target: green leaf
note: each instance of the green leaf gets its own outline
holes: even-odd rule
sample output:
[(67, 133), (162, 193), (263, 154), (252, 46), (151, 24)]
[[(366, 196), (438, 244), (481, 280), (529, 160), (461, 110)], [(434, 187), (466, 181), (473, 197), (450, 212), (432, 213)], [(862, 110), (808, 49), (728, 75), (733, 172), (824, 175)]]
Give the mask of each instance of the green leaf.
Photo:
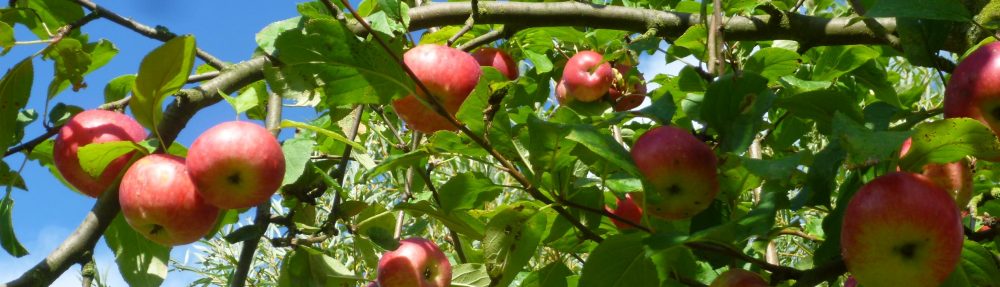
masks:
[(776, 97), (767, 87), (768, 80), (759, 75), (752, 73), (744, 73), (738, 76), (733, 74), (726, 74), (710, 84), (704, 98), (701, 108), (701, 116), (708, 126), (716, 130), (720, 136), (720, 151), (727, 152), (736, 152), (745, 150), (752, 142), (763, 122), (763, 116), (770, 108)]
[(19, 126), (17, 119), (20, 110), (25, 107), (31, 92), (34, 73), (31, 56), (23, 60), (7, 71), (3, 78), (0, 81), (0, 151), (5, 151), (16, 142), (14, 135), (23, 132), (18, 130)]
[(46, 51), (45, 58), (54, 60), (54, 69), (55, 75), (48, 89), (48, 99), (52, 99), (61, 91), (60, 87), (65, 82), (70, 82), (76, 91), (87, 85), (83, 81), (83, 75), (91, 64), (91, 58), (89, 53), (85, 51), (83, 45), (79, 40), (68, 38), (57, 42)]
[(989, 286), (993, 287), (1000, 286), (1000, 262), (995, 254), (978, 243), (974, 241), (966, 240), (963, 245), (963, 249), (961, 255), (961, 265), (968, 279), (973, 286)]
[(533, 63), (537, 74), (542, 74), (550, 72), (553, 68), (553, 64), (549, 58), (544, 54), (530, 50), (522, 50), (525, 57)]
[(574, 273), (561, 261), (556, 261), (546, 266), (539, 270), (530, 273), (522, 282), (522, 287), (567, 287), (567, 277)]
[(282, 120), (280, 127), (283, 128), (296, 128), (309, 130), (328, 137), (332, 139), (349, 145), (353, 147), (357, 152), (362, 153), (366, 153), (366, 149), (360, 144), (356, 142), (349, 140), (344, 136), (338, 133), (325, 129), (315, 126), (304, 123), (288, 120)]
[(792, 204), (792, 208), (796, 210), (804, 206), (829, 205), (831, 196), (836, 185), (836, 175), (846, 157), (846, 152), (839, 141), (833, 141), (816, 154), (812, 164), (809, 167), (805, 185), (800, 193), (793, 198)]
[(912, 136), (913, 140), (909, 152), (900, 161), (900, 168), (904, 170), (913, 171), (928, 163), (945, 163), (957, 161), (969, 155), (979, 158), (988, 159), (1000, 157), (1000, 143), (993, 132), (979, 121), (968, 118), (951, 118), (933, 122), (921, 124), (916, 127)]
[(104, 90), (104, 97), (105, 103), (113, 102), (124, 98), (132, 91), (135, 81), (136, 75), (132, 74), (125, 74), (117, 77), (109, 81)]
[(659, 281), (654, 264), (646, 254), (643, 242), (644, 237), (642, 233), (633, 233), (631, 234), (621, 234), (606, 238), (598, 247), (593, 250), (584, 265), (579, 283), (579, 287), (626, 287), (649, 286), (659, 286)]
[(259, 97), (262, 96), (268, 96), (266, 95), (258, 95), (257, 90), (255, 89), (247, 89), (242, 92), (236, 97), (232, 97), (220, 91), (219, 94), (233, 107), (237, 114), (243, 113), (257, 106), (260, 102)]
[(825, 48), (816, 63), (813, 73), (813, 80), (817, 80), (821, 81), (828, 80), (832, 80), (857, 68), (869, 61), (879, 56), (877, 51), (866, 46), (857, 45), (851, 46), (830, 46)]
[(834, 115), (833, 124), (833, 133), (842, 140), (842, 145), (848, 152), (848, 165), (855, 166), (869, 165), (875, 163), (893, 160), (898, 157), (898, 152), (903, 142), (910, 136), (910, 132), (890, 131), (871, 131), (859, 123), (839, 113)]
[(487, 271), (493, 282), (492, 286), (503, 287), (508, 286), (534, 255), (546, 226), (546, 216), (535, 209), (521, 205), (509, 206), (492, 217), (486, 226), (483, 247)]
[(947, 0), (878, 0), (865, 15), (867, 17), (902, 17), (926, 19), (945, 20), (960, 22), (968, 21), (972, 19), (968, 10), (966, 10), (961, 1)]
[(284, 142), (282, 146), (282, 150), (284, 154), (286, 169), (282, 185), (286, 185), (297, 181), (303, 174), (307, 165), (306, 164), (310, 159), (315, 141), (314, 139), (303, 137), (295, 137)]
[[(25, 10), (30, 12), (31, 22), (20, 22), (27, 26), (36, 35), (41, 39), (48, 39), (55, 30), (66, 25), (78, 20), (84, 16), (82, 6), (75, 3), (58, 0), (17, 0), (17, 8), (29, 8)], [(69, 37), (74, 37), (80, 34), (79, 29), (69, 32)]]
[(391, 171), (400, 168), (409, 167), (422, 161), (429, 157), (429, 153), (424, 150), (415, 150), (408, 153), (400, 155), (391, 155), (383, 160), (379, 165), (365, 173), (363, 178), (367, 180), (375, 177), (383, 173)]
[(276, 50), (275, 45), (276, 39), (283, 33), (301, 27), (302, 23), (302, 17), (299, 16), (271, 23), (265, 27), (255, 35), (255, 39), (258, 46), (263, 52), (269, 55), (274, 55)]
[(701, 24), (697, 24), (690, 27), (680, 36), (675, 41), (674, 45), (688, 49), (695, 57), (700, 58), (706, 55), (707, 43), (707, 38), (708, 32), (706, 27)]
[(826, 89), (800, 93), (788, 96), (783, 96), (774, 103), (779, 107), (787, 109), (789, 113), (800, 118), (814, 120), (817, 126), (817, 131), (824, 134), (830, 134), (832, 131), (832, 125), (834, 114), (839, 112), (858, 122), (862, 122), (863, 116), (855, 98), (843, 91), (836, 89)]
[(281, 267), (277, 284), (280, 287), (317, 286), (315, 287), (332, 286), (355, 286), (357, 281), (365, 280), (357, 276), (342, 263), (318, 250), (304, 246), (298, 246), (292, 251), (287, 253), (281, 263)]
[(749, 57), (743, 70), (759, 74), (772, 81), (775, 81), (784, 76), (793, 74), (797, 69), (799, 65), (799, 54), (793, 51), (781, 48), (768, 47), (759, 50)]
[(426, 201), (421, 201), (414, 203), (402, 203), (396, 206), (395, 209), (408, 211), (418, 214), (425, 214), (436, 219), (450, 229), (471, 239), (478, 239), (483, 238), (485, 226), (482, 222), (461, 211), (454, 211), (449, 215), (435, 208)]
[(49, 113), (49, 122), (50, 126), (61, 126), (73, 116), (83, 111), (83, 108), (77, 106), (71, 105), (67, 105), (63, 103), (57, 103), (52, 109)]
[(0, 56), (6, 55), (15, 44), (14, 31), (11, 26), (4, 22), (0, 22)]
[(10, 196), (10, 188), (8, 188), (6, 193), (0, 204), (0, 244), (9, 255), (16, 257), (22, 257), (28, 254), (28, 252), (21, 244), (16, 237), (13, 227), (12, 213), (14, 201)]
[(456, 287), (489, 287), (491, 282), (490, 278), (486, 271), (486, 267), (483, 264), (469, 263), (454, 265), (452, 269), (452, 275), (451, 286)]
[(113, 161), (124, 155), (129, 154), (134, 151), (146, 153), (146, 149), (139, 144), (131, 141), (110, 141), (112, 142), (93, 143), (80, 147), (77, 152), (80, 165), (83, 170), (92, 177), (97, 178), (102, 174), (107, 166)]
[(439, 189), (441, 209), (446, 213), (450, 213), (456, 210), (467, 210), (482, 207), (484, 203), (492, 200), (496, 198), (502, 190), (502, 187), (494, 184), (489, 178), (482, 174), (477, 172), (465, 172), (453, 176), (443, 185)]
[(231, 244), (248, 240), (261, 236), (264, 232), (264, 230), (256, 225), (251, 224), (243, 226), (225, 235), (224, 239)]
[(166, 97), (175, 93), (185, 84), (192, 69), (195, 55), (195, 40), (193, 36), (179, 36), (168, 41), (145, 56), (142, 61), (132, 90), (133, 96), (129, 104), (130, 109), (138, 122), (158, 134), (157, 126), (162, 117), (162, 104)]
[(147, 239), (132, 229), (122, 215), (117, 215), (104, 233), (105, 242), (115, 255), (115, 260), (122, 276), (130, 286), (160, 286), (168, 272), (167, 264), (169, 260), (171, 248), (160, 245)]
[(776, 180), (778, 181), (790, 179), (798, 171), (798, 167), (802, 160), (803, 154), (799, 153), (779, 159), (766, 159), (768, 160), (747, 158), (742, 159), (743, 166), (752, 173), (765, 180)]
[(623, 146), (617, 142), (609, 135), (602, 134), (596, 130), (593, 126), (585, 125), (575, 125), (570, 127), (570, 132), (565, 138), (580, 144), (589, 150), (628, 173), (634, 176), (640, 176), (638, 169), (632, 161), (629, 152), (625, 150)]

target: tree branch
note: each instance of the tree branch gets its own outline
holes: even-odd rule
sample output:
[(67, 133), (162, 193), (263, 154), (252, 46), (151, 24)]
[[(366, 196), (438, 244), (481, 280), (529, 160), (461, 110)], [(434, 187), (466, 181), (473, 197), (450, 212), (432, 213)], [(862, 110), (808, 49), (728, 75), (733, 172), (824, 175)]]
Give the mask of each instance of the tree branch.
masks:
[[(177, 35), (162, 27), (153, 28), (133, 20), (123, 17), (112, 11), (106, 9), (89, 0), (71, 0), (79, 5), (98, 14), (102, 17), (147, 37), (165, 42), (177, 36)], [(211, 66), (221, 71), (226, 65), (225, 63), (212, 55), (196, 47), (196, 53), (198, 57)]]

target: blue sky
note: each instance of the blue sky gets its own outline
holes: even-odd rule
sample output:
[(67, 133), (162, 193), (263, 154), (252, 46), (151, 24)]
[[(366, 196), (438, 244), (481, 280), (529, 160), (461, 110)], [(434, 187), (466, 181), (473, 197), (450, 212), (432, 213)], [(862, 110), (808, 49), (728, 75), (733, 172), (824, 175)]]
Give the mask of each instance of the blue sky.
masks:
[[(170, 1), (98, 1), (103, 6), (122, 15), (151, 26), (161, 25), (178, 34), (194, 34), (199, 47), (228, 62), (236, 62), (249, 58), (255, 47), (254, 35), (268, 23), (296, 16), (295, 2), (266, 0), (214, 0), (210, 1), (174, 0)], [(5, 282), (15, 278), (35, 264), (56, 247), (73, 231), (93, 205), (94, 199), (72, 192), (61, 184), (45, 169), (30, 161), (22, 172), (30, 191), (16, 190), (13, 195), (15, 201), (13, 216), (16, 234), (31, 254), (21, 258), (14, 258), (0, 251), (0, 282)], [(108, 65), (86, 77), (89, 88), (76, 92), (68, 90), (57, 96), (52, 103), (63, 102), (89, 109), (95, 108), (103, 102), (103, 88), (109, 80), (120, 75), (136, 73), (141, 57), (162, 43), (144, 37), (106, 20), (99, 19), (82, 28), (94, 40), (105, 38), (114, 43), (120, 51)], [(179, 135), (178, 142), (188, 146), (197, 135), (212, 125), (233, 119), (233, 111), (227, 104), (220, 103), (199, 112)], [(28, 106), (40, 112), (43, 107), (46, 88), (53, 73), (52, 63), (36, 59), (34, 88)], [(683, 63), (664, 63), (662, 54), (643, 55), (638, 68), (649, 78), (661, 73), (676, 74)], [(125, 286), (114, 264), (113, 255), (102, 240), (98, 243), (95, 256), (100, 272), (109, 275), (111, 286)], [(42, 45), (17, 46), (7, 55), (0, 58), (0, 71), (4, 71), (25, 57), (43, 49)], [(73, 266), (52, 286), (79, 286), (79, 266)], [(185, 286), (196, 277), (191, 274), (171, 272), (163, 286)], [(298, 120), (306, 120), (313, 115), (311, 108), (299, 108), (285, 107), (285, 116)], [(196, 252), (189, 245), (175, 248), (171, 257), (183, 261), (186, 252)], [(17, 27), (15, 37), (20, 41), (36, 40), (24, 27)], [(26, 130), (26, 138), (37, 136), (44, 131), (39, 121)], [(19, 154), (3, 159), (12, 167), (18, 167), (24, 158)]]

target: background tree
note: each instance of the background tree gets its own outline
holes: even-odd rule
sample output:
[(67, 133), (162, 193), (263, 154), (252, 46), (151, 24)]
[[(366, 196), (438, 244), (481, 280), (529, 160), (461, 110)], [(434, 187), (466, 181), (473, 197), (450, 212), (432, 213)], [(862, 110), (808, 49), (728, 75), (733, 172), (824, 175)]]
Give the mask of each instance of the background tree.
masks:
[[(1000, 143), (987, 125), (971, 119), (942, 119), (944, 90), (949, 76), (963, 56), (994, 40), (996, 5), (985, 1), (671, 1), (520, 2), (316, 1), (296, 4), (300, 16), (261, 27), (253, 56), (232, 65), (197, 47), (195, 39), (148, 26), (85, 0), (13, 0), (0, 13), (0, 45), (3, 49), (43, 49), (9, 67), (0, 84), (0, 149), (53, 170), (53, 137), (70, 117), (84, 109), (53, 98), (68, 89), (87, 89), (86, 74), (102, 67), (117, 51), (109, 41), (94, 41), (83, 31), (94, 21), (110, 21), (164, 44), (104, 88), (106, 104), (93, 108), (128, 112), (150, 131), (149, 139), (139, 144), (94, 144), (80, 148), (82, 169), (101, 172), (111, 159), (130, 152), (186, 155), (185, 143), (174, 142), (187, 126), (194, 114), (224, 100), (249, 120), (260, 121), (280, 140), (287, 169), (278, 195), (250, 210), (222, 210), (213, 232), (201, 240), (206, 256), (192, 263), (168, 262), (170, 249), (145, 239), (120, 217), (116, 184), (100, 195), (75, 232), (41, 262), (5, 286), (45, 286), (79, 263), (84, 285), (101, 282), (90, 255), (103, 236), (125, 280), (133, 286), (158, 286), (171, 268), (201, 275), (192, 285), (267, 286), (362, 286), (375, 279), (380, 253), (395, 249), (402, 238), (423, 237), (437, 244), (452, 262), (453, 286), (706, 286), (728, 269), (749, 269), (774, 285), (840, 285), (848, 277), (839, 242), (847, 204), (866, 183), (897, 170), (921, 172), (925, 165), (964, 161), (974, 163), (970, 203), (960, 206), (964, 241), (956, 268), (947, 271), (944, 286), (995, 286), (1000, 279), (995, 215), (1000, 214), (993, 160), (1000, 155)], [(419, 69), (405, 65), (403, 53), (420, 44), (449, 45), (469, 52), (483, 46), (496, 46), (520, 61), (520, 77), (513, 79), (485, 66), (470, 94), (455, 111), (433, 96), (417, 101), (449, 125), (429, 135), (413, 131), (390, 104), (412, 94), (434, 94), (434, 83), (420, 79)], [(712, 149), (716, 184), (691, 176), (672, 184), (645, 171), (633, 146), (642, 134), (666, 124)], [(557, 92), (568, 59), (583, 50), (594, 50), (615, 66), (622, 88), (643, 80), (659, 86), (642, 96), (645, 103), (637, 109), (613, 108), (611, 100), (557, 102), (554, 91), (567, 99), (578, 93), (572, 86)], [(32, 185), (6, 160), (0, 167), (0, 183), (8, 187), (0, 207), (0, 245), (14, 258), (25, 254), (10, 220), (15, 196), (41, 196), (11, 191)], [(674, 187), (718, 185), (718, 195), (681, 218), (656, 217), (657, 197)], [(628, 69), (639, 54), (656, 52), (687, 64), (677, 75), (642, 75)], [(38, 58), (54, 62), (55, 70), (43, 107), (27, 106)], [(646, 213), (637, 222), (613, 210), (628, 193)], [(315, 116), (303, 122), (283, 119), (283, 104), (315, 107)], [(27, 27), (38, 40), (14, 39), (15, 26)], [(26, 135), (25, 127), (38, 119), (46, 129), (39, 135)], [(908, 154), (900, 159), (900, 146), (913, 137)], [(241, 213), (253, 223), (238, 223)]]

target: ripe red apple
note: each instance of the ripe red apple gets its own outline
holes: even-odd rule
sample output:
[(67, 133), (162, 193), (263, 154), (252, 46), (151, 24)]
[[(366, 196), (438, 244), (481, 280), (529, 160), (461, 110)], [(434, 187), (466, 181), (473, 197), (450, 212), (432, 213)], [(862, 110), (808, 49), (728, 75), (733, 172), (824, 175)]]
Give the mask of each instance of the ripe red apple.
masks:
[(946, 87), (944, 106), (944, 114), (946, 118), (961, 117), (967, 117), (976, 119), (991, 127), (996, 134), (1000, 135), (1000, 78), (989, 76), (1000, 73), (1000, 42), (994, 42), (982, 46), (962, 60), (955, 69)]
[(614, 76), (612, 70), (611, 65), (603, 60), (603, 56), (599, 53), (591, 51), (581, 51), (569, 59), (564, 68), (562, 79), (564, 83), (567, 97), (584, 102), (592, 102), (602, 98), (611, 86), (614, 80)]
[(129, 141), (138, 142), (143, 140), (147, 135), (145, 129), (131, 117), (120, 113), (102, 110), (87, 110), (79, 113), (69, 120), (60, 130), (55, 140), (53, 154), (53, 161), (63, 178), (81, 192), (91, 197), (97, 197), (112, 184), (134, 153), (123, 155), (111, 162), (99, 177), (95, 178), (91, 176), (81, 168), (77, 153), (78, 149), (89, 144), (116, 141)]
[[(630, 193), (626, 193), (624, 202), (620, 198), (616, 198), (616, 208), (612, 210), (610, 206), (606, 206), (605, 209), (609, 212), (621, 217), (634, 223), (639, 224), (642, 218), (642, 210), (636, 203)], [(611, 218), (611, 220), (616, 227), (621, 230), (633, 228), (633, 226), (627, 223)]]
[(710, 147), (682, 129), (670, 126), (662, 126), (651, 129), (637, 139), (631, 150), (632, 159), (652, 189), (645, 191), (646, 211), (655, 216), (665, 219), (673, 220), (689, 218), (707, 208), (714, 199), (719, 189), (716, 166), (717, 161), (714, 153)]
[(729, 269), (729, 270), (721, 274), (713, 281), (709, 287), (768, 287), (769, 285), (761, 276), (756, 273), (741, 269)]
[(497, 48), (486, 47), (478, 49), (478, 50), (471, 54), (481, 66), (492, 66), (498, 70), (511, 81), (517, 78), (519, 73), (516, 63), (508, 54)]
[(841, 236), (842, 255), (848, 269), (862, 286), (939, 286), (952, 272), (958, 263), (964, 239), (959, 212), (950, 194), (923, 175), (903, 172), (895, 172), (877, 178), (861, 187), (848, 203), (844, 215)]
[(121, 181), (119, 199), (123, 215), (130, 226), (149, 240), (165, 246), (183, 245), (196, 241), (204, 236), (213, 228), (219, 213), (219, 209), (205, 202), (196, 189), (188, 174), (184, 159), (173, 155), (154, 154), (139, 159), (129, 168)]
[[(938, 164), (931, 163), (923, 166), (923, 174), (936, 184), (950, 193), (953, 197), (959, 209), (965, 209), (971, 199), (974, 186), (973, 179), (973, 172), (967, 159), (963, 159), (957, 162)], [(908, 138), (902, 145), (900, 153), (900, 159), (907, 154), (912, 144), (912, 138)]]
[(420, 238), (411, 238), (400, 241), (399, 247), (395, 250), (387, 252), (379, 259), (377, 281), (380, 287), (450, 287), (452, 275), (451, 265), (447, 258), (437, 245), (428, 240)]
[[(481, 72), (478, 62), (470, 55), (460, 50), (444, 46), (427, 44), (418, 46), (406, 52), (403, 57), (405, 63), (448, 113), (455, 115), (464, 101), (475, 87), (479, 80)], [(393, 106), (398, 115), (412, 129), (426, 133), (431, 133), (441, 130), (458, 130), (447, 119), (422, 103), (413, 95), (409, 95), (400, 99), (393, 101)], [(416, 87), (417, 95), (426, 99), (423, 90)]]
[(197, 186), (199, 191), (206, 201), (220, 208), (229, 209), (246, 208), (260, 204), (270, 199), (280, 186), (285, 175), (285, 160), (280, 146), (276, 139), (262, 126), (249, 122), (233, 121), (219, 124), (202, 133), (194, 142), (188, 151), (187, 166), (191, 177)]
[(641, 81), (642, 74), (637, 72), (641, 79), (630, 79), (628, 76), (629, 72), (633, 70), (632, 66), (622, 63), (617, 63), (613, 66), (617, 77), (608, 91), (608, 101), (612, 104), (615, 111), (625, 111), (633, 109), (641, 105), (646, 96), (647, 91), (645, 84)]

